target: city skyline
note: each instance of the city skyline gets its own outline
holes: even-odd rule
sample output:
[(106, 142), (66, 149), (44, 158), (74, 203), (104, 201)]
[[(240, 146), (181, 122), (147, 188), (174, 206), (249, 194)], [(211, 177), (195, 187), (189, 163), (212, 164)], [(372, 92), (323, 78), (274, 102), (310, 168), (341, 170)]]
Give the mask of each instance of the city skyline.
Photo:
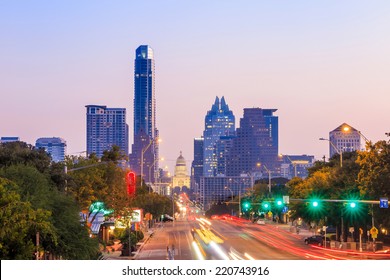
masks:
[[(151, 45), (157, 61), (156, 72), (157, 125), (161, 136), (160, 153), (166, 160), (161, 166), (168, 165), (172, 173), (177, 155), (182, 150), (188, 166), (192, 160), (194, 139), (202, 136), (204, 117), (215, 96), (225, 96), (237, 121), (242, 118), (244, 108), (278, 108), (279, 126), (279, 149), (282, 154), (310, 154), (319, 159), (324, 155), (328, 157), (329, 145), (319, 139), (344, 122), (357, 129), (374, 142), (387, 138), (384, 133), (389, 131), (389, 115), (388, 110), (390, 85), (387, 80), (390, 62), (388, 33), (390, 4), (385, 1), (366, 2), (358, 1), (315, 3), (300, 1), (278, 5), (274, 3), (250, 1), (243, 7), (238, 1), (183, 3), (174, 0), (167, 4), (151, 1), (147, 3), (131, 3), (121, 2), (110, 4), (98, 1), (93, 4), (76, 2), (56, 3), (41, 1), (32, 2), (2, 3), (0, 11), (0, 33), (4, 39), (0, 51), (0, 74), (3, 80), (0, 85), (3, 107), (0, 114), (1, 119), (0, 136), (18, 136), (21, 140), (33, 145), (38, 137), (50, 135), (66, 139), (68, 154), (76, 154), (86, 150), (85, 104), (103, 104), (109, 107), (126, 107), (129, 127), (133, 124), (132, 96), (134, 91), (133, 70), (134, 49), (141, 45)], [(148, 23), (141, 19), (147, 15), (148, 10)]]

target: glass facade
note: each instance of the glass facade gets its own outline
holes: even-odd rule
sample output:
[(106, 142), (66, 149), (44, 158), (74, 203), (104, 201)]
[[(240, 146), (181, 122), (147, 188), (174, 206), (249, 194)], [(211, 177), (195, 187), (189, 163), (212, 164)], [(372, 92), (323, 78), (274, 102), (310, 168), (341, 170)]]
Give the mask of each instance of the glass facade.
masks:
[(54, 162), (60, 162), (65, 160), (66, 150), (67, 145), (65, 140), (61, 138), (55, 137), (51, 137), (53, 138), (40, 138), (36, 140), (36, 142), (35, 147), (38, 149), (43, 148), (51, 157)]
[(205, 120), (205, 129), (203, 135), (204, 142), (203, 147), (203, 176), (208, 177), (216, 176), (218, 168), (218, 158), (216, 152), (216, 145), (219, 140), (221, 136), (227, 136), (235, 134), (235, 118), (232, 112), (229, 108), (225, 101), (223, 96), (220, 101), (217, 96), (215, 102), (210, 111), (208, 111)]
[(106, 106), (94, 105), (87, 105), (86, 120), (87, 118), (87, 154), (95, 153), (98, 157), (102, 157), (104, 150), (110, 150), (113, 145), (118, 146), (123, 155), (128, 155), (128, 126), (126, 123), (126, 108), (107, 108)]
[(272, 114), (278, 109), (245, 108), (244, 111), (244, 116), (240, 120), (240, 127), (238, 128), (227, 158), (229, 163), (226, 168), (227, 176), (238, 176), (244, 173), (254, 173), (258, 171), (259, 164), (263, 164), (274, 173), (279, 169), (278, 163), (278, 117)]
[(155, 171), (159, 170), (159, 161), (154, 159), (159, 158), (159, 145), (157, 140), (159, 136), (159, 132), (156, 127), (156, 111), (155, 88), (155, 62), (153, 49), (147, 45), (141, 45), (135, 50), (134, 73), (134, 102), (133, 106), (134, 110), (134, 141), (132, 147), (132, 153), (129, 157), (130, 163), (130, 167), (138, 174), (142, 173), (143, 178), (148, 182), (154, 182), (154, 176), (149, 177), (149, 172), (144, 171), (151, 169), (151, 174), (155, 174)]

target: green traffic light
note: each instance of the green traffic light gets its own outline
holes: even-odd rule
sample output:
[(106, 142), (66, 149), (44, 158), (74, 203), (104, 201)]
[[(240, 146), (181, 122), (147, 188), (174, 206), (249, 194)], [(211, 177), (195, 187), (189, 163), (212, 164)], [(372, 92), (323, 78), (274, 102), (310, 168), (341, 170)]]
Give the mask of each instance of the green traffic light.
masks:
[(277, 205), (280, 206), (282, 205), (282, 201), (281, 200), (277, 200)]
[(349, 202), (349, 207), (351, 208), (355, 208), (356, 207), (356, 203), (355, 202), (351, 202), (350, 204)]
[(319, 203), (317, 201), (313, 201), (312, 204), (313, 207), (318, 207)]

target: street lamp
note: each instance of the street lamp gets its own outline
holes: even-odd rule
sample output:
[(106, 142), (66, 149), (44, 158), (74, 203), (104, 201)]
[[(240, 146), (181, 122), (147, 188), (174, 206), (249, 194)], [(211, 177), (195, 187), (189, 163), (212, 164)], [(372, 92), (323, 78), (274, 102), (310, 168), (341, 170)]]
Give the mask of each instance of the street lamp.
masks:
[(154, 138), (152, 139), (151, 139), (148, 145), (142, 149), (141, 154), (141, 170), (140, 174), (141, 178), (141, 183), (142, 185), (143, 173), (144, 156), (144, 154), (156, 139), (157, 143), (158, 142), (162, 141), (158, 138)]
[(236, 183), (238, 183), (239, 187), (239, 193), (238, 191), (239, 201), (238, 200), (239, 207), (239, 212), (238, 217), (242, 216), (241, 215), (241, 182), (239, 182), (235, 180), (233, 181), (231, 178), (229, 178), (229, 181), (232, 181)]
[[(165, 159), (161, 157), (162, 158), (156, 158), (151, 166), (149, 166), (149, 176), (150, 184), (152, 184), (151, 181), (152, 183), (151, 176), (152, 178), (151, 173), (151, 169), (155, 164), (156, 162), (160, 160), (162, 161)], [(156, 171), (154, 171), (154, 177), (153, 175), (154, 181), (155, 183), (156, 179)], [(149, 194), (150, 192), (150, 187), (149, 189)]]
[(258, 163), (258, 164), (263, 166), (267, 172), (268, 173), (268, 177), (269, 181), (268, 183), (269, 193), (271, 193), (271, 170), (268, 169), (265, 164)]
[[(366, 144), (371, 143), (371, 141), (359, 131), (354, 129), (354, 131), (356, 131), (359, 135), (360, 136), (364, 139)], [(346, 125), (344, 125), (342, 129), (342, 132), (345, 133), (350, 133), (352, 130), (350, 126)]]
[[(234, 197), (233, 192), (231, 189), (232, 188), (230, 188), (226, 186), (224, 188), (225, 190), (229, 190), (231, 193), (231, 201), (233, 201), (233, 195)], [(233, 215), (233, 207), (231, 211), (232, 211), (232, 217)]]
[(342, 150), (337, 148), (329, 139), (321, 138), (319, 138), (319, 140), (326, 141), (328, 141), (333, 147), (340, 156), (340, 167), (342, 167)]

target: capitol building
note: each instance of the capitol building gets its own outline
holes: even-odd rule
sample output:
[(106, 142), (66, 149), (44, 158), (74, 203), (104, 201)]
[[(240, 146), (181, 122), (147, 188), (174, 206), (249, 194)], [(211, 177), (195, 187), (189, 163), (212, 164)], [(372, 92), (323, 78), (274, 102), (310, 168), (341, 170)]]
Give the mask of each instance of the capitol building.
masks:
[(180, 187), (181, 190), (185, 185), (185, 187), (190, 188), (190, 177), (188, 174), (187, 169), (186, 162), (183, 156), (182, 157), (182, 153), (180, 150), (180, 155), (177, 159), (175, 167), (174, 175), (172, 179), (172, 186), (173, 188)]

